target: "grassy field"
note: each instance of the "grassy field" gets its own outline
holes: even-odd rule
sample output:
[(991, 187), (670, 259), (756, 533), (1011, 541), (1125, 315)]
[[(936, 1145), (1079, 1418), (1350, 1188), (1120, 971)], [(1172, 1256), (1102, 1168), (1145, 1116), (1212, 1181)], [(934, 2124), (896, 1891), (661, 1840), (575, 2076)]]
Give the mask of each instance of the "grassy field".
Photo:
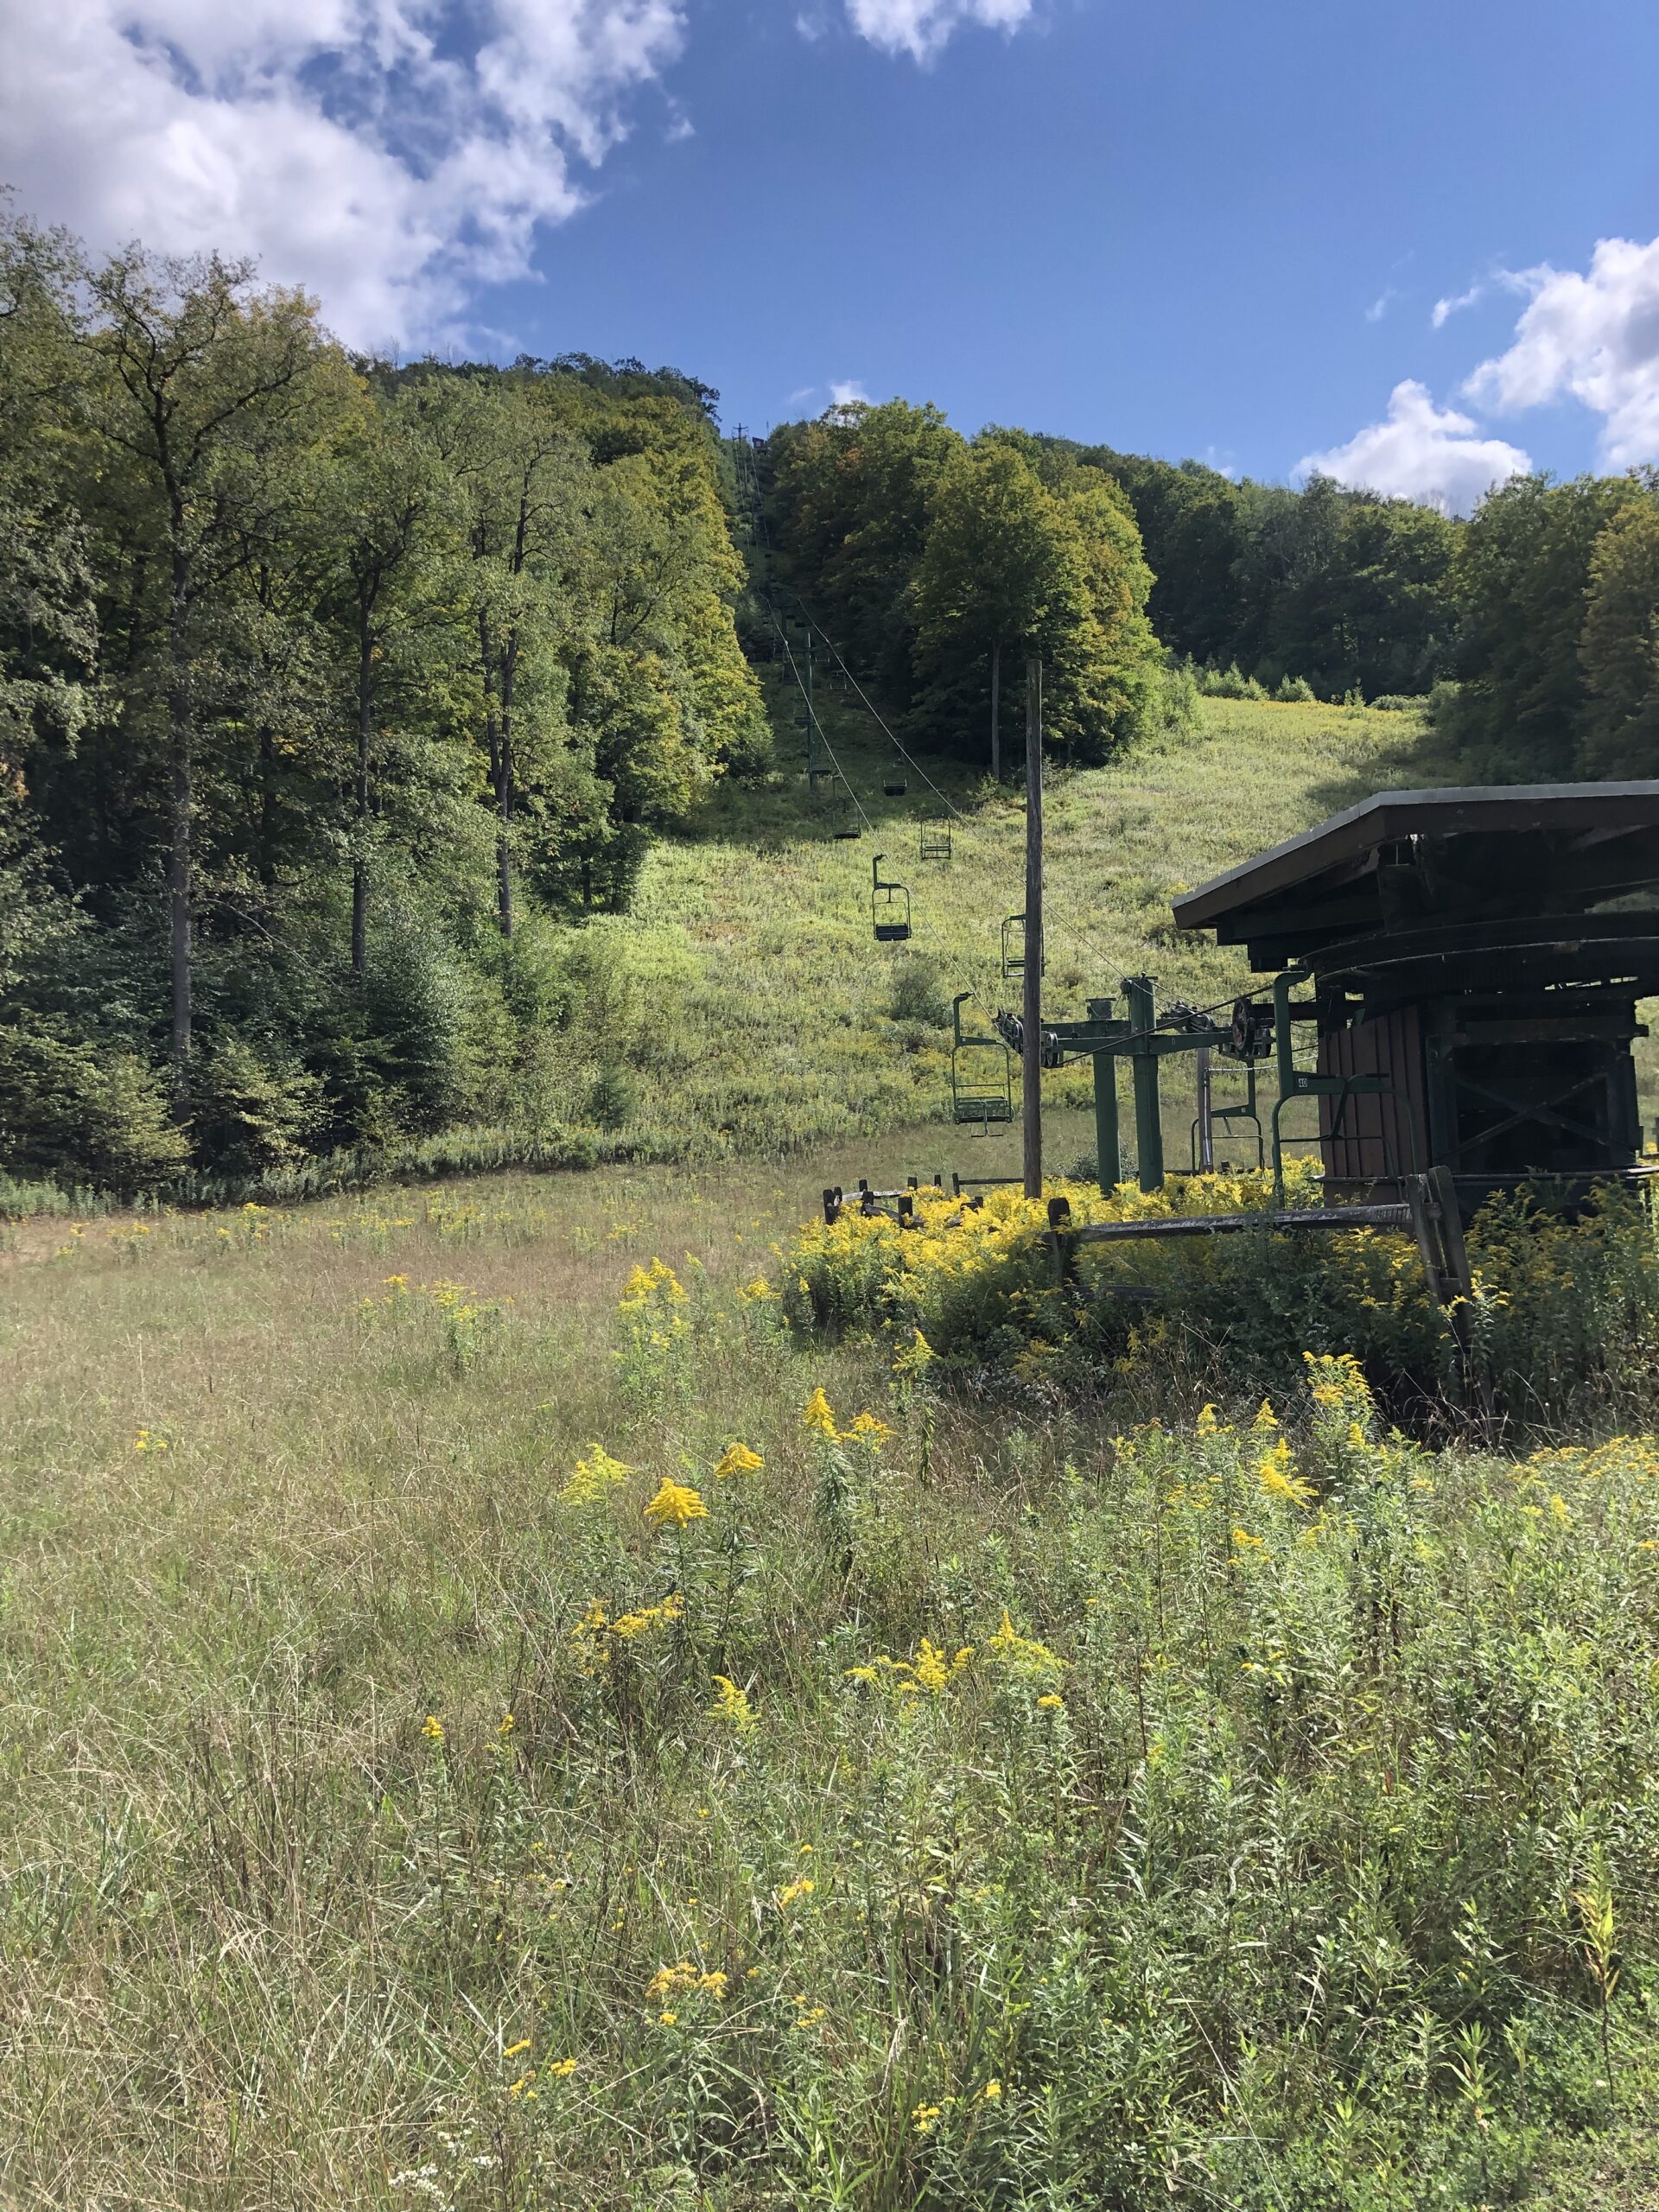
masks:
[[(78, 2208), (587, 2207), (1393, 2207), (1656, 2202), (1651, 1980), (1659, 1879), (1659, 1461), (1649, 1441), (1507, 1463), (1418, 1452), (1379, 1434), (1351, 1374), (1327, 1366), (1269, 1427), (1252, 1406), (1177, 1406), (1125, 1437), (1118, 1408), (1012, 1389), (993, 1404), (931, 1393), (925, 1370), (874, 1346), (797, 1345), (756, 1283), (820, 1183), (849, 1174), (841, 1148), (773, 1168), (498, 1179), (286, 1212), (15, 1227), (0, 1263), (9, 1410), (0, 1446), (6, 1573), (0, 1624), (0, 2202)], [(858, 1146), (877, 1176), (927, 1163), (928, 1131)]]

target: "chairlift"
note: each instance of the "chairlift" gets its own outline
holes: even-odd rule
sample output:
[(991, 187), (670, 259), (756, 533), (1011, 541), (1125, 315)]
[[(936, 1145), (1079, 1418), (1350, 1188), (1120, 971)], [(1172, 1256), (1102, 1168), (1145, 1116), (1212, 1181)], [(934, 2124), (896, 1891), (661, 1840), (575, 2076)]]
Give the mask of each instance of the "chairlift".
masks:
[(833, 836), (839, 841), (855, 841), (861, 836), (862, 831), (858, 823), (853, 820), (847, 820), (837, 825), (833, 831)]
[(918, 857), (922, 859), (950, 860), (952, 856), (952, 834), (949, 823), (941, 819), (922, 823), (918, 834)]
[[(1001, 972), (1004, 979), (1023, 978), (1025, 969), (1025, 934), (1026, 915), (1021, 912), (1007, 918), (1002, 923)], [(1042, 964), (1042, 972), (1046, 973), (1046, 957)]]
[(907, 779), (899, 778), (885, 781), (883, 785), (884, 795), (890, 798), (902, 797), (907, 794), (908, 787)]
[(911, 938), (910, 895), (907, 887), (895, 881), (884, 881), (879, 872), (884, 855), (878, 853), (873, 857), (871, 910), (874, 939), (879, 943), (889, 944), (906, 941)]
[(1014, 1113), (1012, 1056), (1001, 1037), (982, 1033), (963, 1033), (960, 1008), (973, 995), (965, 991), (957, 995), (952, 1003), (953, 1044), (950, 1065), (952, 1120), (957, 1125), (976, 1124), (987, 1135), (990, 1125), (1012, 1123)]

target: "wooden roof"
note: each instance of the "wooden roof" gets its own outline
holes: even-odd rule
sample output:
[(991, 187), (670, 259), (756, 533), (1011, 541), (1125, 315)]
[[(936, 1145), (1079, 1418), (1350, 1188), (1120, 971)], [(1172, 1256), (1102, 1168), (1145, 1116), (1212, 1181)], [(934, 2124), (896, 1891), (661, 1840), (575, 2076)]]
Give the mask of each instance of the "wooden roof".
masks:
[[(1644, 979), (1659, 955), (1659, 780), (1382, 791), (1174, 900), (1173, 916), (1181, 928), (1214, 928), (1220, 943), (1245, 944), (1258, 971), (1302, 962), (1328, 972), (1357, 963), (1475, 956), (1482, 971), (1518, 956), (1541, 963), (1558, 981), (1576, 963), (1587, 981), (1607, 970)], [(1570, 925), (1594, 915), (1590, 929)]]

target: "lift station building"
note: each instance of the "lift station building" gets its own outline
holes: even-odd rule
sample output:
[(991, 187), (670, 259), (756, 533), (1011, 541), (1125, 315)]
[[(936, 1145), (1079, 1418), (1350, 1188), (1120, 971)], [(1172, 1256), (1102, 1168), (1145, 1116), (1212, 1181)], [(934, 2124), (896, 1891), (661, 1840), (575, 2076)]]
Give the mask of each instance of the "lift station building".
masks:
[[(1417, 1167), (1446, 1167), (1467, 1199), (1528, 1178), (1601, 1179), (1632, 1170), (1643, 1149), (1634, 1062), (1638, 1000), (1659, 994), (1659, 781), (1382, 791), (1176, 899), (1176, 924), (1245, 948), (1254, 970), (1281, 975), (1278, 1009), (1316, 1027), (1321, 1152), (1328, 1185), (1375, 1190)], [(1370, 1078), (1351, 1095), (1338, 1079)]]

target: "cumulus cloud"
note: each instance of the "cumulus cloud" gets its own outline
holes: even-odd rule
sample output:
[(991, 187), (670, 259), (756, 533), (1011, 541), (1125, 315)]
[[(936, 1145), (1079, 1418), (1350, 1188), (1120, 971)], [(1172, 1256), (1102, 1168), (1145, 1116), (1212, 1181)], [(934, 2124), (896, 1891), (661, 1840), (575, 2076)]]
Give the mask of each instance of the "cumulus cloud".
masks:
[(1385, 421), (1363, 428), (1344, 445), (1304, 457), (1295, 472), (1300, 477), (1322, 474), (1351, 486), (1406, 498), (1451, 512), (1467, 512), (1491, 486), (1532, 468), (1527, 454), (1500, 440), (1483, 436), (1472, 418), (1451, 410), (1438, 410), (1428, 390), (1420, 381), (1406, 380), (1395, 386)]
[(1543, 266), (1519, 273), (1513, 281), (1532, 294), (1507, 350), (1478, 366), (1463, 388), (1469, 397), (1502, 411), (1520, 411), (1570, 395), (1602, 416), (1601, 459), (1612, 468), (1659, 458), (1659, 238), (1646, 245), (1615, 238), (1599, 241), (1586, 275)]
[(683, 42), (683, 0), (0, 0), (0, 38), (10, 58), (0, 84), (0, 145), (22, 206), (106, 247), (135, 237), (168, 251), (222, 249), (257, 256), (267, 278), (307, 285), (341, 336), (364, 346), (429, 342), (450, 333), (477, 285), (525, 275), (537, 227), (569, 218), (588, 194), (584, 176), (626, 135), (627, 96), (661, 72)]
[(892, 54), (907, 54), (920, 63), (934, 58), (960, 27), (977, 26), (1012, 32), (1032, 17), (1033, 0), (846, 0), (848, 16), (855, 32), (880, 48)]
[(836, 408), (870, 403), (870, 396), (861, 380), (855, 379), (832, 379), (830, 385), (830, 404)]

